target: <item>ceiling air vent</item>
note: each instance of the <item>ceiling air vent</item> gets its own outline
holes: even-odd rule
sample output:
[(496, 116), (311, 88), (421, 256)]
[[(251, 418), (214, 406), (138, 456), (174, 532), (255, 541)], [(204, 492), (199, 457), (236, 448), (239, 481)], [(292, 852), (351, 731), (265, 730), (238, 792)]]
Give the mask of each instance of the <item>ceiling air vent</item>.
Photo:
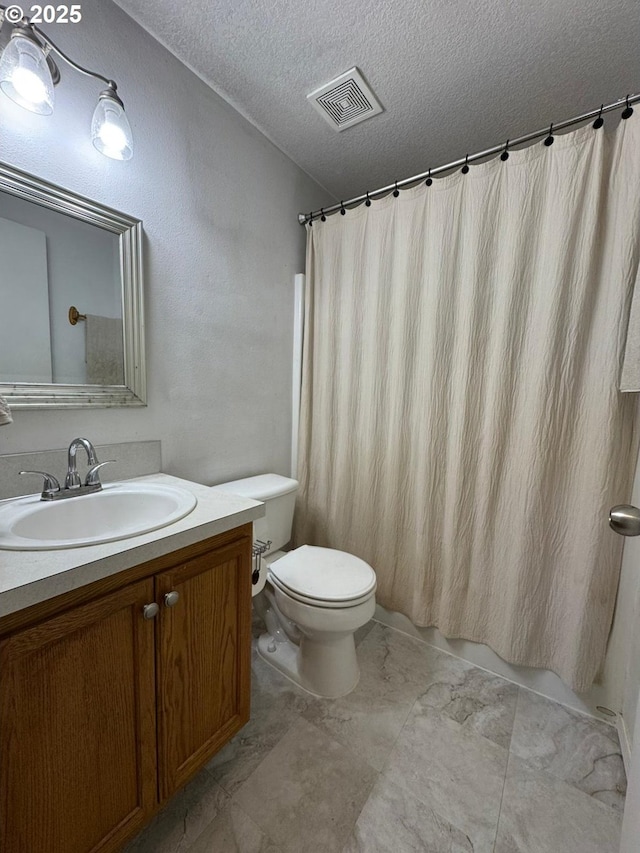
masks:
[(358, 68), (354, 67), (308, 95), (307, 99), (311, 104), (335, 130), (341, 131), (382, 112), (383, 108), (364, 79)]

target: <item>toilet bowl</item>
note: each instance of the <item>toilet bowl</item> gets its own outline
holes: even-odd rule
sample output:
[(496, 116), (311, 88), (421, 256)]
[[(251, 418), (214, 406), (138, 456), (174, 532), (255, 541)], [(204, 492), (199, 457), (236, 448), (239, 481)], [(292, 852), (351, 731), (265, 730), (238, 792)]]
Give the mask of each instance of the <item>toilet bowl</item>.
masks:
[(266, 514), (254, 526), (254, 538), (271, 543), (263, 558), (254, 592), (255, 609), (265, 621), (267, 631), (258, 639), (258, 653), (268, 663), (310, 693), (327, 698), (336, 698), (347, 694), (358, 684), (359, 674), (354, 637), (354, 632), (372, 618), (375, 608), (376, 575), (372, 567), (356, 556), (334, 549), (305, 545), (288, 552), (280, 550), (290, 539), (297, 481), (274, 474), (266, 474), (222, 484), (213, 488), (266, 502)]
[[(359, 676), (354, 637), (355, 631), (371, 619), (374, 613), (376, 580), (374, 571), (368, 564), (356, 557), (337, 550), (310, 546), (302, 546), (272, 562), (269, 567), (264, 595), (277, 616), (283, 615), (287, 621), (279, 619), (285, 637), (269, 632), (259, 638), (258, 651), (262, 658), (312, 694), (330, 698), (346, 695), (357, 685)], [(294, 633), (287, 629), (289, 623), (299, 630)]]

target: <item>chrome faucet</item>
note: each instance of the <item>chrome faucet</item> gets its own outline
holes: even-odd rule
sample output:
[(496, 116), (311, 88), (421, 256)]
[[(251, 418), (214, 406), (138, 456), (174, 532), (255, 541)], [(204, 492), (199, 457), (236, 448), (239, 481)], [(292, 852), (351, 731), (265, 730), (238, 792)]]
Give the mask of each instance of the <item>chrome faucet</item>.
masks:
[[(40, 500), (52, 501), (96, 492), (102, 489), (99, 474), (99, 470), (105, 465), (112, 463), (116, 460), (110, 460), (100, 463), (97, 458), (95, 449), (89, 440), (85, 438), (75, 438), (71, 443), (68, 449), (68, 467), (63, 490), (60, 486), (58, 481), (54, 476), (42, 471), (23, 470), (19, 472), (20, 475), (29, 474), (39, 474), (44, 476), (44, 485)], [(77, 470), (76, 461), (78, 447), (84, 448), (86, 452), (89, 466), (90, 466), (83, 485)]]
[(89, 440), (85, 438), (75, 438), (71, 443), (68, 449), (68, 467), (65, 482), (65, 489), (76, 489), (81, 487), (82, 483), (76, 467), (76, 455), (78, 447), (83, 447), (86, 451), (89, 466), (99, 465), (95, 449)]

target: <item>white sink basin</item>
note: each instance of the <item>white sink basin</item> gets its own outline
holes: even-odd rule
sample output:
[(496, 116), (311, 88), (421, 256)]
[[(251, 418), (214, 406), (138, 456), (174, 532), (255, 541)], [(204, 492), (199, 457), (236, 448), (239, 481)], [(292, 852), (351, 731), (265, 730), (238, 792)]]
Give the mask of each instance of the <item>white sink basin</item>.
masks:
[(79, 547), (123, 539), (164, 527), (184, 517), (194, 509), (198, 499), (190, 492), (182, 488), (156, 483), (137, 483), (133, 481), (106, 485), (101, 492), (55, 501), (41, 501), (39, 496), (29, 496), (0, 504), (0, 548), (12, 550), (47, 550)]

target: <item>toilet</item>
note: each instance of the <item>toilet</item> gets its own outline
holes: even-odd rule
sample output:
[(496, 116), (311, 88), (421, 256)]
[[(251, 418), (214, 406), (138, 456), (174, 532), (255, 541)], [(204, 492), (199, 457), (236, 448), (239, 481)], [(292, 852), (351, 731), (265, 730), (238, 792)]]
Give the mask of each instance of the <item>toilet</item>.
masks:
[(253, 596), (256, 610), (264, 620), (267, 630), (258, 640), (258, 652), (264, 660), (307, 691), (320, 697), (335, 698), (349, 694), (358, 683), (359, 673), (354, 637), (355, 631), (371, 619), (375, 609), (376, 574), (370, 565), (356, 556), (334, 549), (305, 545), (288, 552), (281, 550), (290, 540), (298, 481), (275, 474), (264, 474), (217, 485), (215, 489), (265, 502), (265, 517), (254, 522), (254, 540), (269, 544), (262, 558), (259, 573), (254, 572)]

